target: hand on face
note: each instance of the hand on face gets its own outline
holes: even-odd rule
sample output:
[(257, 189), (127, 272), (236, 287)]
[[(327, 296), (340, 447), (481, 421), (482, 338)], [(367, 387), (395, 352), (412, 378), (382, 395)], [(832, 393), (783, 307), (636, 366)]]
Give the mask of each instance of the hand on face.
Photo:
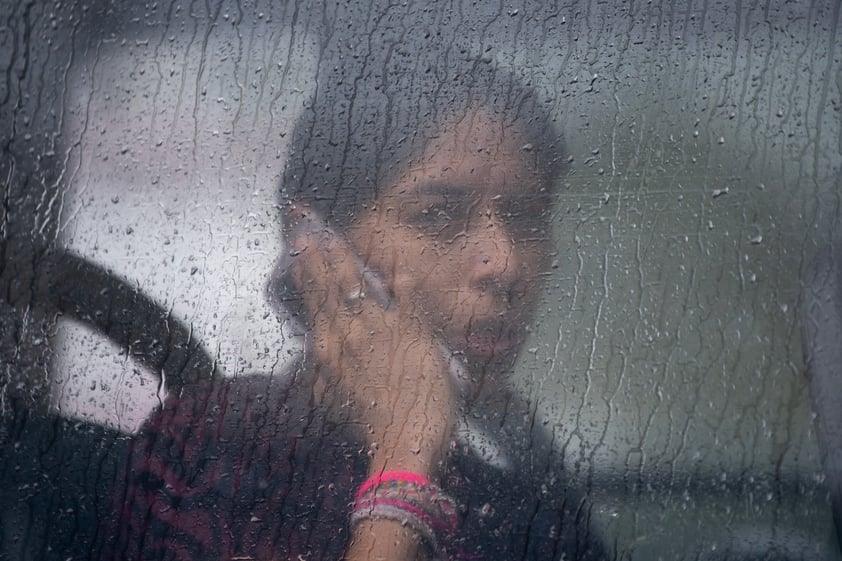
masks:
[(373, 457), (372, 472), (387, 468), (429, 473), (442, 452), (451, 430), (453, 400), (447, 360), (424, 322), (408, 307), (391, 304), (383, 286), (370, 272), (366, 273), (357, 254), (349, 243), (309, 214), (300, 219), (306, 223), (293, 238), (293, 275), (312, 321), (310, 348), (322, 380), (331, 392), (352, 406), (355, 418), (362, 423)]

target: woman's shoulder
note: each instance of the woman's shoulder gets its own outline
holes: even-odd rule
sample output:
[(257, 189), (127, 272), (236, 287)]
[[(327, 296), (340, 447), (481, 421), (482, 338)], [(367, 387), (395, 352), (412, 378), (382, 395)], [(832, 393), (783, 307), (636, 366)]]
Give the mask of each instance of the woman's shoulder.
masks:
[(463, 506), (461, 549), (482, 559), (556, 559), (560, 556), (567, 559), (608, 559), (598, 533), (587, 514), (591, 504), (586, 489), (579, 488), (568, 479), (563, 460), (552, 447), (552, 437), (529, 404), (515, 393), (501, 394), (499, 399), (477, 404), (472, 413), (461, 420), (456, 447), (451, 450), (449, 468), (444, 482), (446, 488)]
[(296, 411), (302, 410), (309, 398), (307, 384), (302, 373), (292, 371), (279, 376), (259, 373), (245, 374), (232, 377), (217, 377), (200, 380), (183, 387), (170, 390), (161, 404), (149, 417), (139, 433), (144, 434), (167, 426), (194, 425), (200, 422), (226, 427), (236, 424), (246, 428), (269, 421), (275, 424), (288, 422), (291, 415)]
[[(192, 558), (262, 558), (281, 551), (298, 554), (317, 549), (339, 553), (345, 546), (347, 509), (365, 460), (355, 443), (327, 424), (318, 404), (312, 402), (311, 392), (299, 379), (254, 375), (205, 381), (169, 396), (134, 440), (130, 454), (125, 490), (119, 494), (120, 524), (118, 546), (128, 553), (127, 558), (143, 558), (153, 552), (189, 550)], [(316, 528), (320, 519), (337, 532), (330, 539)]]
[[(355, 435), (346, 424), (333, 422), (327, 407), (314, 396), (312, 380), (308, 372), (297, 370), (281, 375), (249, 374), (235, 377), (207, 379), (170, 393), (159, 408), (152, 414), (134, 439), (134, 452), (166, 454), (168, 460), (189, 464), (205, 465), (207, 457), (234, 462), (240, 457), (259, 455), (264, 448), (271, 448), (272, 457), (281, 458), (292, 453), (301, 454), (312, 448), (319, 450), (343, 444), (350, 448), (357, 447)], [(166, 442), (178, 442), (178, 448), (167, 447)]]

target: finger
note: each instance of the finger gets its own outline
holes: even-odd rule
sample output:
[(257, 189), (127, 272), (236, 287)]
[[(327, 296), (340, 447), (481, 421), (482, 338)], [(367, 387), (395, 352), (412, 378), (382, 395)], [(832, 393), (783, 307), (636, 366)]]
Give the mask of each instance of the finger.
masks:
[(338, 284), (341, 279), (342, 262), (346, 259), (340, 252), (327, 250), (325, 242), (331, 233), (319, 232), (308, 232), (298, 236), (294, 241), (293, 246), (294, 261), (293, 266), (294, 276), (308, 313), (315, 324), (332, 321), (345, 306), (342, 295), (342, 289)]
[(332, 229), (325, 224), (317, 213), (311, 209), (294, 207), (287, 216), (291, 243), (290, 255), (293, 259), (292, 267), (293, 277), (303, 298), (311, 318), (320, 313), (336, 313), (339, 304), (331, 290), (338, 277), (337, 264), (346, 258), (344, 248), (336, 248), (332, 240), (341, 239)]
[(449, 402), (446, 361), (434, 338), (411, 309), (401, 310), (393, 304), (385, 285), (374, 271), (365, 267), (354, 247), (345, 239), (320, 222), (315, 215), (301, 214), (290, 233), (294, 234), (290, 253), (294, 256), (294, 275), (312, 322), (311, 350), (328, 369), (324, 373), (330, 376), (326, 381), (331, 385), (337, 384), (364, 407), (378, 401), (386, 414), (378, 420), (389, 425), (399, 417), (427, 403), (422, 408), (428, 408), (430, 396), (438, 395), (443, 404)]
[(314, 328), (311, 340), (315, 352), (338, 372), (360, 364), (347, 364), (350, 354), (351, 362), (359, 362), (359, 356), (372, 351), (377, 346), (373, 336), (384, 331), (384, 327), (390, 323), (382, 307), (385, 291), (373, 277), (367, 274), (353, 247), (343, 238), (324, 225), (313, 227), (316, 219), (303, 226), (296, 226), (297, 237), (293, 240), (291, 253), (294, 257), (293, 270), (295, 280)]
[(345, 303), (350, 307), (359, 306), (361, 300), (370, 300), (383, 309), (388, 309), (392, 304), (393, 299), (380, 274), (365, 264), (354, 247), (342, 236), (331, 234), (320, 239), (320, 248), (328, 254), (338, 256), (334, 272), (337, 287), (341, 290)]

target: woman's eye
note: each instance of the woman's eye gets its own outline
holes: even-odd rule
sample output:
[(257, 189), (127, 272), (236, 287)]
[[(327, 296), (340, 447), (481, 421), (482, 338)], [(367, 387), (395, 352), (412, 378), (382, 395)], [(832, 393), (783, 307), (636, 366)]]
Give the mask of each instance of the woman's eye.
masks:
[(450, 220), (445, 210), (439, 206), (435, 205), (431, 205), (422, 208), (410, 216), (410, 220), (413, 225), (421, 227), (426, 227), (447, 224)]
[(422, 213), (423, 217), (430, 223), (446, 223), (451, 221), (451, 217), (445, 208), (437, 206), (432, 206), (423, 210)]

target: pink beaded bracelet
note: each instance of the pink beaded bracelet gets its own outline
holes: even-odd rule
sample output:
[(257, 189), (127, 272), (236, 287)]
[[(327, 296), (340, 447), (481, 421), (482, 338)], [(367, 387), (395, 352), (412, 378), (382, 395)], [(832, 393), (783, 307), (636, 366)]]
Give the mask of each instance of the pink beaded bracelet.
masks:
[(393, 471), (380, 473), (364, 482), (357, 493), (355, 505), (351, 517), (352, 526), (365, 519), (384, 519), (393, 520), (410, 527), (420, 534), (436, 552), (452, 539), (458, 526), (458, 508), (455, 501), (424, 476), (408, 472)]

